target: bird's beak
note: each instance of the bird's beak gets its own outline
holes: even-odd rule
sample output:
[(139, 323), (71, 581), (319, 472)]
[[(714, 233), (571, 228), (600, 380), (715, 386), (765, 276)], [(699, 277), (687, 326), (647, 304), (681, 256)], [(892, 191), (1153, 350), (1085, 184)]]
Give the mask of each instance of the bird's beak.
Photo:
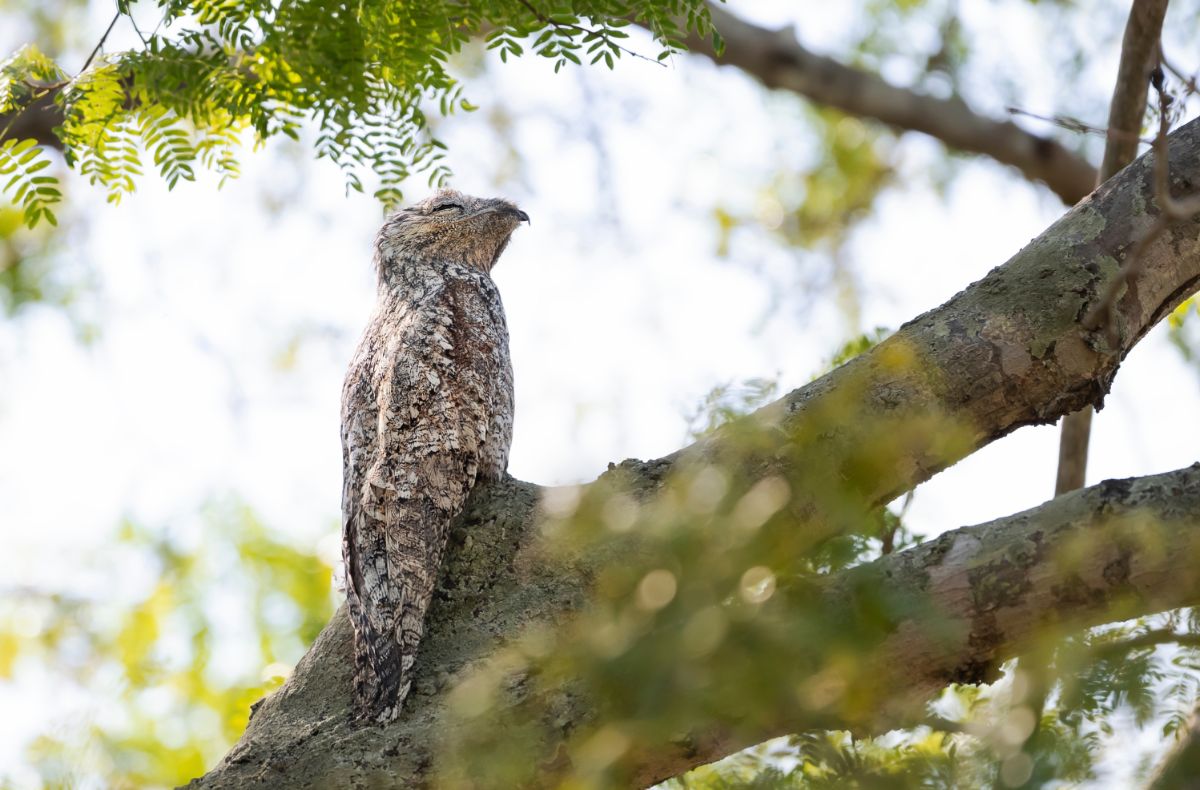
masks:
[(478, 213), (497, 213), (506, 214), (516, 217), (519, 222), (523, 222), (530, 223), (530, 218), (528, 214), (510, 203), (506, 200), (498, 199), (491, 202), (484, 207), (480, 209)]

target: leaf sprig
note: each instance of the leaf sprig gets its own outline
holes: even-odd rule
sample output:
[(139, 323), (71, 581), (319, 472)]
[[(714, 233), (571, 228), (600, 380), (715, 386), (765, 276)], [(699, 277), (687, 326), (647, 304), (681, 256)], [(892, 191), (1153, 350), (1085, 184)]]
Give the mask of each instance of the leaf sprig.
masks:
[[(630, 19), (640, 19), (652, 30), (660, 61), (683, 49), (688, 30), (717, 39), (703, 0), (589, 0), (571, 3), (536, 0), (439, 0), (404, 4), (389, 0), (289, 0), (159, 0), (163, 22), (148, 36), (135, 24), (128, 1), (118, 2), (114, 25), (125, 17), (144, 45), (139, 49), (103, 54), (107, 31), (78, 75), (70, 78), (53, 60), (29, 46), (0, 65), (0, 125), (0, 139), (7, 137), (13, 122), (36, 103), (51, 98), (64, 119), (55, 132), (67, 163), (104, 189), (113, 203), (134, 190), (148, 160), (170, 186), (195, 179), (198, 165), (217, 171), (223, 182), (239, 173), (236, 153), (248, 130), (258, 144), (279, 134), (298, 140), (304, 124), (315, 125), (315, 151), (343, 169), (348, 190), (365, 191), (369, 179), (375, 196), (388, 208), (402, 200), (401, 184), (415, 174), (424, 174), (432, 187), (449, 179), (445, 145), (430, 130), (429, 115), (475, 110), (451, 72), (450, 61), (472, 38), (481, 36), (502, 61), (530, 52), (553, 61), (556, 72), (567, 64), (603, 64), (612, 69), (623, 55), (651, 58), (628, 44)], [(27, 221), (54, 220), (48, 206), (61, 197), (54, 175), (41, 172), (52, 162), (29, 143), (13, 141), (4, 160), (11, 174), (3, 193), (24, 207)]]

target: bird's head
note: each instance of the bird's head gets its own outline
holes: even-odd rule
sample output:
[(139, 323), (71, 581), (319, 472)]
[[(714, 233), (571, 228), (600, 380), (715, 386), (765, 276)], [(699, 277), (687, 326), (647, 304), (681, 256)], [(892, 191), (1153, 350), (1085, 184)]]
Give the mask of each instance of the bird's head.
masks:
[(376, 238), (377, 259), (383, 275), (388, 267), (405, 260), (458, 263), (490, 272), (508, 243), (512, 233), (522, 221), (529, 222), (529, 217), (512, 202), (502, 198), (478, 198), (450, 189), (442, 189), (430, 198), (395, 212), (385, 221)]

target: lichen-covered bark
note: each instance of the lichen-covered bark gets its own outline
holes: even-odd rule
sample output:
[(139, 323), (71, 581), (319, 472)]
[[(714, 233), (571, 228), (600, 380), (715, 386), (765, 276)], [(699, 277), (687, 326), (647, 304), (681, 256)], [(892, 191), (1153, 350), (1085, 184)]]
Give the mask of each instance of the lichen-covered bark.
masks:
[[(1119, 300), (1117, 314), (1120, 344), (1110, 348), (1102, 332), (1087, 332), (1078, 325), (1142, 231), (1154, 221), (1151, 157), (1147, 155), (1107, 182), (1009, 260), (941, 306), (913, 319), (878, 347), (760, 411), (756, 418), (783, 428), (780, 439), (805, 433), (808, 426), (820, 424), (820, 435), (812, 438), (810, 449), (826, 464), (862, 481), (864, 498), (871, 503), (883, 504), (984, 445), (1024, 425), (1049, 423), (1088, 404), (1100, 407), (1124, 355), (1152, 327), (1200, 285), (1200, 219), (1179, 224), (1147, 251), (1147, 272)], [(1192, 122), (1171, 136), (1171, 170), (1176, 194), (1192, 194), (1200, 184), (1200, 122)], [(728, 444), (725, 431), (686, 449), (719, 458)], [(897, 264), (909, 267), (914, 278), (922, 276), (918, 250), (909, 257), (897, 255)], [(904, 438), (880, 448), (879, 436)]]
[(886, 594), (905, 595), (917, 590), (934, 605), (928, 610), (938, 622), (937, 630), (917, 621), (902, 624), (880, 649), (879, 689), (903, 689), (904, 694), (886, 693), (893, 711), (906, 711), (950, 682), (977, 683), (996, 679), (999, 661), (1046, 634), (1193, 604), (1200, 597), (1200, 463), (1174, 472), (1137, 479), (1113, 480), (1065, 495), (1031, 510), (977, 526), (947, 532), (935, 540), (847, 574), (873, 573), (895, 588)]
[[(832, 473), (853, 482), (865, 503), (880, 505), (992, 440), (1026, 424), (1049, 422), (1088, 403), (1100, 404), (1125, 352), (1200, 283), (1199, 220), (1178, 224), (1149, 250), (1146, 271), (1118, 302), (1119, 347), (1109, 348), (1103, 334), (1083, 331), (1078, 322), (1154, 211), (1149, 165), (1143, 158), (1100, 189), (1003, 265), (938, 308), (915, 319), (877, 348), (748, 418), (774, 438), (779, 453), (756, 453), (754, 472), (788, 472), (790, 444), (798, 441)], [(1200, 471), (1195, 467), (1168, 475), (1097, 486), (1022, 514), (958, 532), (866, 567), (891, 594), (926, 594), (948, 622), (959, 623), (957, 637), (932, 644), (918, 627), (901, 624), (878, 650), (880, 690), (888, 693), (876, 727), (904, 717), (912, 702), (950, 680), (974, 681), (988, 677), (998, 660), (1020, 646), (1038, 624), (1058, 620), (1084, 626), (1111, 614), (1114, 601), (1123, 601), (1122, 617), (1197, 603), (1193, 534), (1200, 514)], [(442, 734), (445, 693), (455, 677), (528, 623), (579, 607), (588, 593), (591, 562), (546, 562), (538, 543), (537, 486), (510, 480), (476, 493), (456, 525), (418, 662), (415, 687), (401, 719), (384, 729), (351, 727), (351, 630), (340, 610), (282, 688), (259, 705), (242, 739), (210, 773), (193, 783), (196, 788), (422, 786)], [(637, 775), (647, 783), (717, 758), (746, 743), (712, 728), (646, 760)], [(720, 432), (664, 460), (622, 464), (623, 478), (650, 489), (682, 458), (740, 463), (733, 432)], [(1193, 122), (1172, 136), (1172, 172), (1181, 195), (1200, 183), (1200, 122)], [(1057, 551), (1081, 531), (1136, 512), (1141, 533), (1116, 531), (1112, 543), (1088, 541), (1094, 552), (1065, 567)], [(803, 489), (792, 504), (813, 525)], [(587, 720), (588, 710), (568, 710), (566, 727)], [(840, 580), (832, 579), (829, 596), (837, 601)], [(919, 259), (907, 264), (920, 277)], [(904, 667), (903, 679), (888, 673)]]
[[(1200, 602), (1200, 466), (1136, 480), (1108, 481), (1011, 517), (946, 533), (936, 540), (886, 557), (830, 581), (830, 606), (854, 607), (849, 599), (867, 575), (882, 598), (928, 598), (922, 619), (903, 621), (876, 650), (879, 714), (871, 720), (813, 720), (809, 726), (845, 726), (869, 733), (920, 719), (919, 704), (949, 682), (979, 682), (993, 677), (997, 665), (1050, 625), (1078, 628), (1106, 621), (1117, 611), (1127, 617)], [(547, 616), (581, 602), (584, 582), (569, 569), (538, 564), (526, 540), (536, 488), (512, 480), (480, 493), (454, 532), (454, 560), (446, 570), (422, 650), (417, 683), (403, 718), (387, 728), (355, 726), (350, 719), (352, 680), (351, 630), (343, 609), (338, 612), (283, 688), (259, 704), (242, 739), (212, 772), (189, 785), (196, 788), (424, 787), (438, 747), (445, 690), (452, 676), (530, 619)], [(806, 722), (793, 721), (751, 737), (709, 730), (647, 759), (638, 774), (642, 783), (649, 784), (719, 758), (746, 745), (806, 726)], [(573, 711), (564, 728), (587, 721), (587, 711)]]

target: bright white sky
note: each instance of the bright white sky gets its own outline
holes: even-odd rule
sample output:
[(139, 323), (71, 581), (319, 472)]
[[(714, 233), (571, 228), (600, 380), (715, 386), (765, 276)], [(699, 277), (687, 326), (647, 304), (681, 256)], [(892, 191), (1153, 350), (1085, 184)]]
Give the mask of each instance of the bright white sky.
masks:
[[(810, 156), (793, 97), (766, 94), (741, 74), (683, 58), (664, 68), (627, 58), (612, 73), (599, 69), (552, 74), (552, 63), (529, 58), (473, 78), (466, 92), (483, 110), (441, 124), (457, 189), (513, 197), (530, 215), (495, 272), (509, 316), (516, 375), (517, 418), (510, 472), (540, 483), (584, 482), (623, 457), (655, 458), (681, 446), (688, 412), (718, 383), (777, 375), (784, 390), (804, 384), (842, 340), (872, 326), (894, 327), (941, 302), (1007, 259), (1063, 211), (1055, 197), (990, 162), (970, 162), (941, 199), (924, 182), (892, 191), (849, 247), (848, 261), (862, 288), (861, 324), (850, 325), (828, 292), (805, 293), (800, 284), (827, 272), (826, 260), (775, 247), (764, 234), (735, 236), (731, 258), (717, 258), (714, 205), (763, 212), (761, 189), (779, 163), (801, 169)], [(168, 193), (160, 180), (147, 179), (117, 208), (76, 178), (63, 217), (63, 264), (84, 273), (92, 286), (78, 309), (101, 329), (97, 341), (84, 346), (62, 310), (36, 307), (0, 327), (0, 585), (48, 587), (83, 594), (136, 598), (152, 581), (152, 569), (114, 566), (104, 551), (122, 517), (200, 540), (199, 507), (210, 498), (236, 493), (281, 533), (336, 555), (340, 486), (338, 402), (344, 368), (374, 299), (368, 249), (381, 212), (367, 197), (345, 196), (335, 167), (309, 161), (309, 149), (274, 144), (243, 158), (244, 177), (218, 192), (211, 177)], [(1186, 365), (1159, 329), (1125, 363), (1095, 428), (1090, 481), (1175, 469), (1196, 460), (1197, 370)], [(1043, 502), (1052, 490), (1058, 433), (1048, 427), (1023, 429), (918, 488), (908, 523), (925, 535), (1007, 514)], [(1048, 32), (1025, 3), (965, 3), (964, 15), (980, 27), (1004, 15), (995, 37), (981, 42), (986, 68), (966, 81), (975, 104), (998, 113), (1004, 105), (986, 81), (991, 74), (1034, 84)], [(32, 668), (19, 689), (0, 684), (0, 710), (21, 709), (23, 716), (0, 716), (0, 766), (15, 766), (27, 737), (82, 713), (93, 716), (98, 698), (63, 699)], [(834, 52), (847, 23), (814, 7), (794, 20), (804, 42)], [(916, 177), (941, 153), (936, 145), (911, 135), (905, 142), (905, 169)], [(772, 24), (788, 21), (791, 3), (760, 0), (733, 9)], [(1116, 63), (1116, 50), (1097, 58), (1095, 91), (1104, 96)], [(109, 19), (110, 4), (100, 2), (90, 17), (97, 36)], [(1049, 89), (1031, 94), (1032, 110), (1053, 111)], [(299, 350), (290, 366), (278, 364), (294, 340)], [(500, 140), (491, 121), (503, 116), (509, 139)], [(426, 194), (419, 180), (408, 189), (414, 199)], [(1107, 109), (1099, 105), (1087, 120), (1101, 122)]]

